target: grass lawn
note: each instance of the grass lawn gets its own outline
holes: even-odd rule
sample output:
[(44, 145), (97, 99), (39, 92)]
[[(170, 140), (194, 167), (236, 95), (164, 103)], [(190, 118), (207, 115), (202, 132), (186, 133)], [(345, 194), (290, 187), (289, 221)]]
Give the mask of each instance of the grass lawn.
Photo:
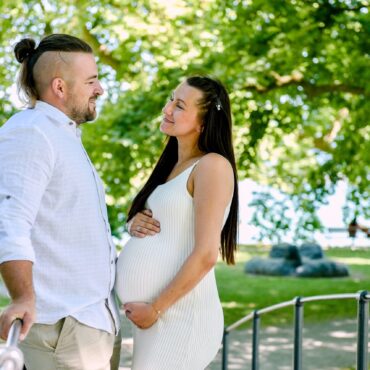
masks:
[(0, 297), (0, 311), (4, 309), (4, 307), (8, 305), (9, 304), (9, 300), (8, 298)]
[[(279, 277), (256, 275), (249, 275), (243, 272), (245, 262), (253, 256), (268, 256), (268, 251), (267, 247), (247, 246), (240, 246), (237, 257), (235, 266), (228, 266), (223, 262), (219, 262), (216, 267), (216, 274), (219, 292), (225, 315), (225, 324), (229, 325), (256, 309), (260, 309), (281, 302), (290, 300), (297, 296), (310, 296), (327, 294), (353, 293), (363, 290), (370, 290), (370, 249), (366, 248), (353, 250), (349, 248), (335, 248), (325, 251), (326, 257), (348, 265), (350, 270), (350, 276), (345, 278), (309, 278)], [(339, 300), (312, 302), (304, 303), (304, 322), (314, 322), (347, 318), (356, 318), (357, 310), (357, 302), (353, 299)], [(286, 324), (293, 321), (293, 306), (262, 315), (261, 322), (268, 325)], [(0, 310), (10, 302), (7, 298), (0, 297)], [(244, 328), (252, 324), (248, 322), (240, 328)]]
[[(280, 277), (256, 275), (249, 275), (243, 272), (246, 261), (255, 256), (268, 256), (268, 249), (264, 247), (250, 246), (240, 246), (235, 266), (227, 266), (224, 262), (219, 262), (216, 267), (216, 274), (219, 292), (225, 315), (225, 324), (229, 325), (256, 309), (260, 309), (281, 302), (290, 300), (297, 296), (311, 296), (327, 294), (353, 293), (363, 290), (370, 290), (370, 249), (366, 248), (353, 250), (349, 248), (332, 248), (324, 252), (326, 257), (345, 264), (350, 268), (350, 276), (343, 278), (310, 278)], [(357, 302), (355, 299), (335, 300), (304, 303), (304, 322), (314, 322), (347, 318), (356, 318), (357, 310)], [(293, 319), (293, 306), (262, 315), (261, 321), (263, 324), (274, 325), (291, 323)], [(252, 324), (248, 322), (240, 328), (244, 328)]]

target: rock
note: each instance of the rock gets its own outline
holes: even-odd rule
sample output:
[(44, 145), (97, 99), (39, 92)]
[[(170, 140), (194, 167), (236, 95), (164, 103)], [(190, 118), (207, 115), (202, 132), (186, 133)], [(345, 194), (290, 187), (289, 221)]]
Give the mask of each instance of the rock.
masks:
[(303, 243), (299, 248), (299, 252), (301, 257), (306, 257), (312, 259), (319, 259), (324, 258), (324, 254), (322, 249), (321, 246), (315, 243)]
[(273, 245), (269, 254), (269, 258), (255, 257), (246, 262), (244, 270), (246, 273), (276, 276), (320, 277), (340, 277), (349, 275), (349, 269), (344, 265), (330, 260), (325, 257), (321, 246), (315, 243), (304, 243), (298, 249), (295, 245), (287, 243), (282, 243)]
[(269, 256), (271, 258), (281, 258), (289, 260), (295, 260), (300, 262), (300, 258), (298, 250), (296, 245), (285, 243), (279, 243), (281, 244), (276, 244), (272, 246)]
[(349, 270), (345, 265), (334, 262), (325, 258), (312, 260), (313, 259), (307, 259), (303, 258), (303, 264), (296, 269), (296, 275), (300, 277), (341, 277), (349, 275)]
[(286, 260), (282, 258), (273, 258), (275, 259), (269, 258), (265, 259), (258, 257), (256, 257), (249, 260), (245, 265), (245, 272), (253, 274), (269, 275), (274, 276), (288, 276), (294, 274), (297, 266), (295, 261), (290, 260)]

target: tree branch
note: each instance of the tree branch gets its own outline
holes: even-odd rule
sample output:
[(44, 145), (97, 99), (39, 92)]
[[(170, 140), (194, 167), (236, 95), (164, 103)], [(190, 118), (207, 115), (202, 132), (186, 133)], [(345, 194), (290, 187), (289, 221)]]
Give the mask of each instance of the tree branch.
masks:
[(312, 97), (326, 93), (331, 92), (345, 92), (357, 95), (362, 95), (362, 94), (366, 95), (365, 89), (361, 87), (343, 84), (331, 84), (317, 85), (310, 83), (306, 81), (301, 81), (303, 82), (296, 84), (302, 86), (307, 93), (308, 96)]
[(84, 39), (91, 45), (95, 52), (99, 57), (102, 62), (110, 66), (115, 70), (118, 71), (120, 66), (120, 62), (118, 59), (114, 58), (112, 54), (105, 45), (101, 44), (98, 39), (94, 36), (86, 26), (86, 24), (84, 24), (82, 28)]
[(42, 10), (45, 17), (45, 21), (44, 34), (45, 36), (53, 33), (53, 30), (51, 25), (51, 21), (49, 17), (47, 17), (47, 12), (43, 3), (43, 1), (40, 1), (39, 4)]
[(365, 89), (361, 87), (343, 84), (329, 84), (317, 85), (309, 82), (303, 79), (303, 75), (299, 72), (293, 71), (291, 75), (280, 76), (277, 72), (273, 71), (272, 70), (271, 75), (274, 79), (272, 83), (267, 86), (265, 86), (258, 84), (247, 84), (245, 89), (255, 91), (258, 93), (266, 93), (279, 88), (290, 86), (301, 86), (309, 97), (314, 97), (325, 93), (332, 92), (347, 92), (352, 94), (361, 95), (361, 94), (368, 95), (365, 90)]
[[(313, 140), (314, 146), (315, 148), (327, 153), (333, 153), (334, 148), (331, 144), (336, 138), (338, 134), (342, 127), (343, 123), (349, 116), (349, 112), (348, 108), (344, 107), (338, 111), (337, 116), (334, 120), (331, 128), (326, 135), (319, 137), (315, 137)], [(299, 140), (306, 138), (305, 134), (301, 133), (299, 136)]]
[(338, 112), (337, 117), (334, 119), (332, 128), (331, 129), (325, 136), (325, 141), (329, 143), (333, 142), (336, 138), (343, 125), (343, 123), (349, 116), (349, 109), (345, 107), (346, 108), (341, 108)]

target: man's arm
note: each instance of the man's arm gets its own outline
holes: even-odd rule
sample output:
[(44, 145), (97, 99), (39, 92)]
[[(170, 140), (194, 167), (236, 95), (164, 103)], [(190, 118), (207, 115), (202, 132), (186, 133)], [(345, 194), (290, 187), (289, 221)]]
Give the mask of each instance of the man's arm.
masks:
[(0, 272), (11, 297), (11, 304), (0, 314), (0, 337), (4, 339), (8, 336), (8, 331), (13, 320), (19, 318), (23, 320), (23, 326), (21, 332), (21, 338), (25, 337), (35, 318), (35, 298), (32, 275), (35, 258), (35, 254), (31, 240), (31, 231), (39, 210), (41, 201), (48, 183), (52, 175), (54, 163), (54, 157), (52, 149), (48, 141), (40, 131), (25, 125), (25, 127), (17, 127), (0, 132)]
[(35, 318), (35, 297), (32, 280), (32, 269), (33, 263), (30, 261), (9, 261), (5, 262), (0, 265), (0, 271), (11, 298), (11, 304), (2, 312), (0, 322), (0, 337), (5, 340), (7, 338), (10, 327), (13, 321), (18, 318), (22, 319), (23, 323), (21, 331), (20, 339), (23, 340), (33, 323)]

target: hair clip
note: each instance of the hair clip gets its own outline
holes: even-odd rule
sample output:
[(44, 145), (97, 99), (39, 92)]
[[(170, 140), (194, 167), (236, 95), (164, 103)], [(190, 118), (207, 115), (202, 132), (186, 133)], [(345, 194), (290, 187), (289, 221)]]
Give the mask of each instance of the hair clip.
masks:
[(220, 111), (221, 109), (221, 103), (219, 98), (217, 98), (216, 105), (217, 110)]

